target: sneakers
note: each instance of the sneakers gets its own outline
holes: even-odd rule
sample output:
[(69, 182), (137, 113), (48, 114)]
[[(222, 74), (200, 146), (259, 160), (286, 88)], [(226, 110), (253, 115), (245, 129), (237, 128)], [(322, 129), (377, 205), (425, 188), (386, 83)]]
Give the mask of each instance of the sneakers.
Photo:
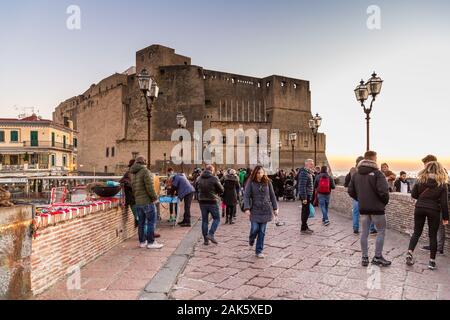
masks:
[(355, 234), (359, 234), (359, 230), (354, 230), (353, 233)]
[(191, 227), (191, 223), (187, 222), (182, 222), (184, 223), (180, 223), (179, 226), (182, 227)]
[(209, 240), (205, 239), (203, 244), (206, 246), (209, 246)]
[(254, 238), (253, 240), (251, 239), (249, 239), (249, 244), (252, 248), (255, 242)]
[(266, 256), (262, 253), (258, 253), (257, 255), (256, 253), (256, 257), (259, 259), (264, 259), (265, 257)]
[(436, 270), (437, 267), (436, 264), (435, 260), (430, 260), (429, 262), (428, 269), (432, 270)]
[(326, 221), (322, 223), (324, 224), (322, 225), (326, 226), (329, 226), (330, 225), (330, 221)]
[(299, 231), (303, 234), (307, 234), (310, 235), (314, 233), (314, 231), (308, 228), (309, 229)]
[(387, 260), (383, 257), (374, 257), (372, 261), (372, 264), (375, 265), (385, 267), (389, 266), (393, 263), (392, 262)]
[(145, 248), (147, 246), (147, 242), (143, 242), (145, 243), (140, 243), (139, 246), (141, 248)]
[(149, 249), (160, 249), (164, 247), (164, 245), (156, 242), (155, 240), (152, 244), (148, 244), (147, 247)]
[(218, 243), (216, 239), (213, 237), (215, 236), (209, 235), (207, 237), (208, 240), (217, 245)]
[(367, 267), (369, 264), (369, 257), (362, 257), (362, 265), (363, 267)]
[(414, 264), (414, 260), (413, 256), (411, 252), (408, 252), (406, 258), (406, 264), (409, 266), (413, 266)]

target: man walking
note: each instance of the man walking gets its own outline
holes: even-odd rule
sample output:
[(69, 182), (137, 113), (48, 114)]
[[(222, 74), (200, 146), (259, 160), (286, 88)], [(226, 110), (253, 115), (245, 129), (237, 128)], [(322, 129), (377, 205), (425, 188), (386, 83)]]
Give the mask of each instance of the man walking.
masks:
[(313, 200), (313, 189), (314, 183), (313, 179), (314, 169), (314, 161), (310, 159), (305, 161), (305, 166), (299, 171), (297, 180), (298, 182), (298, 186), (297, 188), (299, 197), (302, 203), (301, 218), (301, 233), (306, 234), (312, 234), (313, 232), (308, 226), (307, 222), (309, 218), (310, 214), (310, 205)]
[(359, 163), (356, 172), (350, 182), (348, 189), (349, 195), (359, 203), (359, 209), (362, 219), (361, 250), (362, 248), (362, 266), (369, 266), (368, 245), (368, 240), (370, 224), (374, 222), (378, 232), (376, 240), (375, 256), (372, 261), (372, 264), (380, 266), (388, 266), (392, 263), (385, 259), (382, 254), (384, 242), (386, 226), (385, 207), (389, 202), (389, 187), (386, 179), (384, 175), (379, 169), (377, 163), (377, 153), (373, 151), (367, 151), (364, 157), (364, 160)]
[[(220, 215), (219, 204), (221, 200), (220, 195), (224, 193), (224, 189), (218, 178), (214, 175), (215, 167), (208, 164), (203, 172), (197, 180), (195, 189), (198, 190), (198, 197), (202, 218), (202, 232), (204, 239), (204, 245), (209, 245), (209, 241), (217, 245), (218, 243), (214, 236), (220, 222)], [(208, 232), (209, 222), (209, 214), (211, 213), (213, 220), (211, 227)]]
[[(146, 167), (146, 159), (142, 156), (138, 156), (134, 164), (129, 171), (134, 175), (132, 181), (132, 188), (136, 205), (136, 211), (138, 218), (138, 233), (141, 248), (156, 249), (161, 249), (163, 245), (156, 242), (154, 233), (155, 229), (156, 215), (156, 209), (155, 204), (157, 200), (157, 195), (154, 189), (154, 176)], [(147, 228), (147, 232), (145, 235), (144, 228), (145, 224)]]

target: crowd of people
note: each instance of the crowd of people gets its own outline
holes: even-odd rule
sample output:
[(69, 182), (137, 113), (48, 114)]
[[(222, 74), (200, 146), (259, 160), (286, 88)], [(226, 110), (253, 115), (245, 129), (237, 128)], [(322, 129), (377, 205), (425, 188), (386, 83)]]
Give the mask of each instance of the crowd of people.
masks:
[[(316, 206), (321, 209), (323, 226), (327, 227), (331, 224), (329, 212), (332, 191), (337, 185), (327, 166), (316, 167), (313, 160), (307, 159), (303, 167), (289, 172), (280, 169), (273, 175), (268, 175), (263, 167), (258, 166), (253, 169), (227, 170), (216, 170), (213, 165), (207, 165), (202, 169), (195, 169), (189, 179), (184, 173), (176, 173), (170, 168), (167, 173), (168, 179), (166, 185), (168, 194), (184, 202), (184, 210), (183, 221), (177, 223), (182, 227), (191, 227), (191, 205), (194, 198), (199, 202), (202, 222), (201, 226), (204, 245), (219, 244), (215, 236), (220, 224), (221, 218), (225, 218), (225, 224), (235, 224), (238, 206), (250, 220), (249, 245), (255, 248), (255, 253), (258, 258), (264, 258), (264, 241), (268, 223), (275, 219), (278, 226), (284, 225), (278, 219), (279, 211), (278, 207), (279, 197), (289, 201), (291, 193), (293, 200), (300, 201), (299, 212), (301, 219), (300, 234), (309, 235), (314, 233), (307, 222), (312, 217)], [(413, 254), (423, 230), (425, 222), (428, 220), (430, 244), (423, 248), (430, 251), (429, 269), (436, 270), (436, 254), (444, 252), (445, 226), (449, 219), (449, 178), (447, 172), (434, 156), (423, 158), (424, 168), (419, 174), (416, 182), (412, 188), (405, 172), (401, 172), (398, 179), (385, 162), (378, 168), (376, 152), (368, 151), (364, 156), (358, 157), (356, 164), (346, 176), (344, 186), (348, 188), (348, 193), (353, 200), (353, 231), (360, 236), (362, 256), (362, 267), (370, 264), (368, 240), (370, 234), (376, 235), (375, 254), (371, 264), (387, 267), (392, 263), (383, 257), (383, 249), (386, 230), (385, 208), (389, 201), (391, 192), (411, 193), (412, 198), (417, 199), (414, 217), (414, 231), (406, 256), (406, 264), (413, 265), (415, 261)], [(140, 156), (130, 162), (130, 168), (122, 180), (126, 196), (126, 204), (130, 206), (137, 222), (140, 246), (159, 250), (163, 245), (156, 242), (155, 229), (157, 196), (153, 186), (154, 175), (146, 168), (146, 159)], [(170, 222), (177, 217), (178, 204), (170, 204)]]

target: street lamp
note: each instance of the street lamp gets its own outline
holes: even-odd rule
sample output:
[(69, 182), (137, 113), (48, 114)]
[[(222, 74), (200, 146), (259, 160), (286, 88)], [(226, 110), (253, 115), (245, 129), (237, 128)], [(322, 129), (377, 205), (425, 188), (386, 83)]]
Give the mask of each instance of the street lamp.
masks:
[(317, 166), (317, 139), (318, 131), (320, 127), (322, 122), (322, 118), (320, 117), (318, 113), (317, 112), (316, 116), (309, 120), (309, 126), (313, 134), (314, 140), (314, 162)]
[[(182, 112), (179, 112), (176, 117), (177, 124), (179, 128), (184, 129), (185, 129), (187, 124), (187, 120), (185, 116), (184, 116)], [(182, 135), (180, 136), (181, 148), (181, 172), (184, 173), (184, 160), (183, 162), (184, 156), (183, 141), (184, 139)]]
[(295, 144), (297, 140), (297, 133), (293, 132), (295, 133), (290, 133), (289, 136), (288, 140), (290, 141), (292, 149), (292, 170), (295, 170), (294, 158)]
[[(366, 82), (363, 80), (361, 80), (360, 85), (354, 90), (356, 97), (357, 101), (360, 102), (366, 116), (366, 125), (367, 147), (367, 151), (371, 150), (370, 149), (370, 114), (372, 110), (374, 101), (375, 101), (377, 96), (380, 94), (383, 82), (383, 80), (374, 72), (371, 78)], [(372, 98), (369, 109), (366, 107), (365, 103), (368, 99), (370, 94)]]
[(139, 87), (143, 94), (145, 98), (147, 115), (148, 139), (148, 149), (147, 162), (148, 160), (147, 166), (150, 171), (151, 165), (151, 125), (152, 111), (155, 101), (158, 97), (159, 89), (155, 80), (151, 78), (146, 69), (143, 69), (137, 78), (138, 78)]

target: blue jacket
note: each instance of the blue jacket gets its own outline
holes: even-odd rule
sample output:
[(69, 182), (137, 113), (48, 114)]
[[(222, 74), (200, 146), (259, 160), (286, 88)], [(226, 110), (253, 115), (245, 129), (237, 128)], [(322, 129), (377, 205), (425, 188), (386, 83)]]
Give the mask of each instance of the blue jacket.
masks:
[(299, 171), (298, 178), (298, 184), (297, 186), (298, 194), (301, 200), (307, 200), (312, 201), (313, 191), (313, 177), (310, 171), (305, 168), (303, 168)]
[(181, 200), (187, 195), (196, 191), (184, 174), (178, 174), (174, 176), (172, 180), (172, 184), (173, 188), (177, 191), (178, 197)]

